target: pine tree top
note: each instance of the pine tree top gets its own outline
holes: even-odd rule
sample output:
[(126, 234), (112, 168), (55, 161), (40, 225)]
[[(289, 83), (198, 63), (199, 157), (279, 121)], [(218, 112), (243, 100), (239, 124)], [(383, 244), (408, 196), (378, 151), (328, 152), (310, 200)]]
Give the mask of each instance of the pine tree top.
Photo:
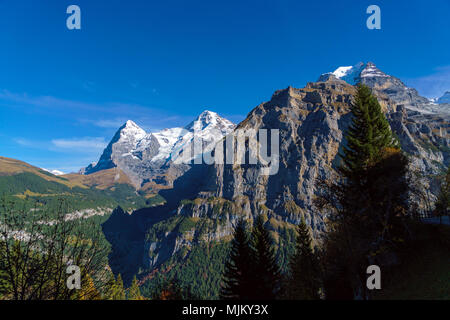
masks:
[(375, 95), (373, 95), (370, 88), (360, 83), (357, 88), (357, 92), (354, 103), (352, 105), (351, 109), (353, 117), (345, 138), (346, 144), (343, 149), (343, 155), (341, 155), (343, 160), (343, 164), (340, 169), (346, 177), (354, 177), (371, 165), (378, 161), (382, 150), (389, 149), (399, 149), (399, 145), (391, 130), (390, 126)]

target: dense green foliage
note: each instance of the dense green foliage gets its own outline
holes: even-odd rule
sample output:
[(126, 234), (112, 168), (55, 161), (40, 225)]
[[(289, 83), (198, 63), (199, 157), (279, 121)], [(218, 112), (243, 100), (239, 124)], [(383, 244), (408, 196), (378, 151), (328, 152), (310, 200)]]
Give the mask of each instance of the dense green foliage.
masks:
[(251, 256), (252, 262), (252, 279), (250, 280), (253, 293), (251, 298), (254, 299), (271, 300), (277, 297), (281, 290), (281, 273), (276, 258), (273, 244), (273, 240), (264, 224), (263, 216), (259, 215), (256, 219), (252, 230), (251, 243), (252, 252)]
[(281, 273), (276, 258), (272, 239), (269, 232), (265, 226), (263, 215), (261, 215), (255, 220), (250, 239), (247, 234), (245, 222), (241, 220), (236, 227), (228, 260), (225, 265), (225, 269), (221, 291), (221, 297), (224, 299), (239, 300), (252, 299), (258, 300), (271, 299), (278, 297), (281, 291)]
[(60, 194), (66, 192), (71, 192), (71, 189), (67, 186), (63, 184), (52, 181), (46, 180), (32, 173), (28, 172), (19, 173), (19, 174), (4, 176), (0, 176), (0, 194), (18, 194), (23, 193), (28, 190), (38, 193), (45, 194)]
[[(219, 298), (220, 289), (223, 282), (222, 275), (231, 247), (230, 241), (212, 241), (208, 243), (204, 238), (209, 232), (215, 232), (218, 226), (223, 223), (220, 219), (198, 218), (178, 215), (167, 218), (153, 225), (146, 233), (146, 241), (153, 242), (163, 238), (169, 231), (173, 236), (189, 239), (189, 244), (185, 245), (165, 262), (156, 268), (156, 272), (152, 273), (151, 280), (147, 280), (141, 288), (141, 292), (145, 297), (154, 298), (160, 297), (162, 292), (172, 285), (175, 280), (177, 284), (171, 291), (179, 290), (184, 298), (191, 297), (202, 299), (215, 299)], [(275, 227), (278, 236), (278, 245), (271, 248), (278, 265), (282, 267), (283, 271), (287, 270), (289, 258), (294, 253), (296, 236), (295, 229), (282, 225)], [(153, 270), (141, 270), (140, 276), (144, 276)]]
[(113, 289), (112, 296), (112, 300), (124, 300), (126, 299), (126, 295), (122, 279), (121, 275), (119, 274), (116, 280), (115, 284), (112, 289)]
[(234, 237), (231, 243), (231, 248), (228, 259), (225, 264), (225, 271), (223, 277), (223, 282), (220, 294), (221, 299), (228, 299), (232, 300), (243, 299), (251, 299), (252, 295), (252, 283), (250, 282), (252, 278), (252, 270), (251, 266), (254, 262), (250, 259), (252, 254), (249, 241), (249, 236), (247, 232), (246, 222), (242, 219), (237, 222), (234, 232)]
[(226, 257), (229, 249), (229, 242), (218, 242), (204, 243), (197, 243), (197, 244), (191, 248), (178, 252), (162, 265), (158, 269), (154, 276), (141, 287), (141, 293), (146, 297), (151, 298), (159, 297), (162, 291), (172, 283), (176, 282), (182, 298), (213, 299), (219, 299), (219, 290)]
[(84, 298), (91, 295), (85, 290), (80, 297), (76, 291), (66, 287), (67, 265), (74, 265), (79, 267), (83, 281), (90, 284), (85, 287), (95, 289), (95, 282), (101, 284), (103, 280), (103, 275), (107, 265), (107, 255), (109, 247), (101, 233), (100, 226), (89, 219), (74, 219), (68, 218), (69, 208), (66, 202), (62, 199), (56, 207), (44, 207), (39, 211), (29, 211), (23, 206), (3, 198), (0, 202), (0, 264), (2, 271), (2, 294), (5, 298), (18, 300), (67, 299)]
[(82, 209), (102, 207), (107, 207), (112, 208), (119, 205), (126, 210), (140, 208), (153, 205), (164, 201), (161, 196), (158, 196), (148, 199), (141, 195), (137, 194), (133, 187), (126, 184), (117, 184), (112, 188), (101, 190), (94, 187), (88, 188), (75, 187), (71, 188), (63, 184), (52, 181), (48, 181), (32, 173), (25, 172), (9, 176), (0, 176), (0, 195), (12, 196), (25, 203), (24, 199), (30, 199), (38, 201), (41, 205), (47, 205), (62, 197), (70, 204), (73, 209)]
[(350, 299), (357, 295), (367, 298), (368, 293), (365, 285), (366, 267), (380, 259), (387, 253), (395, 249), (396, 245), (402, 243), (408, 235), (407, 227), (405, 223), (408, 213), (408, 190), (407, 171), (408, 161), (399, 148), (391, 132), (386, 119), (377, 100), (371, 93), (369, 88), (360, 84), (352, 111), (352, 123), (346, 135), (347, 145), (344, 149), (343, 164), (339, 169), (341, 176), (331, 181), (319, 183), (319, 188), (323, 190), (323, 194), (317, 202), (319, 209), (331, 209), (332, 213), (329, 217), (328, 230), (325, 244), (326, 254), (325, 262), (328, 278), (324, 280), (328, 298), (343, 298)]
[(303, 218), (301, 222), (298, 226), (298, 234), (296, 244), (296, 249), (295, 253), (290, 260), (290, 272), (286, 286), (286, 296), (289, 299), (304, 300), (310, 300), (319, 299), (319, 291), (321, 287), (321, 274), (319, 261), (317, 256), (313, 250), (311, 237), (307, 226)]
[(385, 148), (399, 148), (399, 144), (392, 134), (389, 124), (376, 97), (371, 93), (371, 89), (364, 85), (358, 85), (358, 89), (355, 101), (350, 108), (353, 116), (351, 124), (347, 131), (345, 136), (347, 145), (344, 148), (344, 154), (342, 158), (344, 164), (340, 169), (346, 177), (350, 180), (349, 183), (358, 183), (360, 179), (364, 179), (364, 170), (372, 163), (377, 161), (381, 150)]
[(435, 215), (441, 217), (445, 215), (448, 215), (450, 211), (450, 167), (449, 167), (445, 176), (442, 182), (441, 187), (435, 207)]
[(143, 298), (141, 294), (136, 276), (135, 276), (130, 287), (127, 292), (127, 299), (130, 300), (143, 300)]

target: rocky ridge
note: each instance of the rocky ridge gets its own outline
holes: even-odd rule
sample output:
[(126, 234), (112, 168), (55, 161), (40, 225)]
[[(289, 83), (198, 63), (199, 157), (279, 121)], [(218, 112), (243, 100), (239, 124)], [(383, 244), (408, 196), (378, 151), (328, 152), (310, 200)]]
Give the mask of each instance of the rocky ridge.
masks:
[[(258, 106), (250, 112), (246, 119), (239, 124), (237, 129), (280, 129), (280, 165), (278, 173), (273, 176), (262, 176), (257, 165), (212, 165), (208, 167), (208, 174), (193, 200), (181, 202), (176, 210), (176, 214), (185, 217), (215, 221), (207, 233), (209, 239), (220, 240), (230, 236), (234, 223), (239, 216), (244, 215), (251, 219), (259, 214), (265, 214), (273, 233), (279, 232), (280, 228), (288, 228), (298, 223), (303, 216), (317, 238), (324, 229), (324, 217), (314, 210), (312, 203), (317, 191), (315, 185), (318, 178), (329, 179), (339, 161), (338, 154), (342, 145), (343, 135), (350, 122), (350, 107), (356, 87), (334, 76), (320, 77), (319, 82), (309, 83), (305, 88), (299, 89), (291, 87), (275, 92), (271, 100)], [(385, 107), (385, 111), (392, 129), (399, 138), (404, 151), (410, 155), (412, 166), (426, 176), (432, 176), (440, 173), (443, 167), (450, 164), (450, 147), (449, 123), (445, 114), (423, 113), (410, 109), (406, 106), (420, 107), (422, 103), (428, 104), (428, 100), (417, 95), (415, 90), (406, 88), (398, 79), (383, 74), (372, 64), (368, 64), (369, 69), (362, 73), (361, 81), (372, 87)], [(155, 266), (165, 260), (160, 255), (158, 260), (158, 250), (168, 244), (163, 235), (162, 242), (153, 241), (151, 245), (153, 260), (148, 266)], [(173, 255), (181, 243), (191, 243), (185, 239), (187, 233), (176, 236), (169, 231), (170, 236), (178, 244), (173, 246)], [(426, 182), (432, 193), (437, 191), (437, 186), (431, 179)], [(194, 226), (190, 232), (195, 232)]]
[[(213, 145), (225, 135), (234, 129), (234, 124), (215, 113), (207, 110), (200, 114), (197, 118), (184, 128), (179, 127), (166, 129), (153, 133), (147, 133), (130, 119), (118, 130), (100, 157), (99, 161), (87, 167), (80, 172), (88, 175), (100, 171), (117, 167), (125, 173), (137, 189), (141, 188), (158, 190), (162, 188), (170, 188), (174, 179), (180, 176), (190, 168), (189, 163), (183, 163), (175, 164), (173, 160), (178, 151), (192, 148), (194, 139), (201, 139), (205, 148)], [(188, 161), (199, 155), (194, 151)]]
[[(412, 167), (426, 177), (424, 184), (431, 194), (438, 192), (434, 177), (450, 164), (450, 133), (449, 116), (444, 109), (435, 108), (432, 113), (427, 109), (430, 104), (429, 100), (419, 96), (416, 90), (407, 87), (398, 79), (384, 73), (372, 64), (361, 64), (354, 73), (349, 68), (339, 69), (335, 72), (322, 75), (317, 82), (308, 83), (303, 89), (290, 87), (275, 92), (270, 100), (254, 108), (236, 128), (245, 130), (278, 129), (280, 135), (279, 168), (277, 175), (262, 175), (259, 165), (239, 164), (227, 164), (199, 165), (189, 168), (184, 175), (175, 180), (173, 191), (179, 198), (165, 207), (140, 211), (127, 217), (145, 233), (141, 263), (148, 271), (157, 268), (173, 257), (199, 244), (229, 239), (238, 218), (244, 216), (250, 220), (262, 213), (267, 217), (267, 224), (280, 248), (284, 248), (284, 238), (303, 217), (317, 239), (324, 229), (326, 217), (315, 211), (312, 202), (318, 191), (315, 186), (318, 178), (329, 179), (340, 161), (338, 155), (342, 147), (344, 134), (351, 120), (350, 108), (356, 90), (354, 84), (361, 81), (371, 87), (380, 100), (393, 131), (398, 137), (403, 149), (410, 157)], [(155, 215), (162, 217), (156, 224), (152, 219)], [(188, 259), (188, 254), (182, 254), (179, 259)], [(343, 80), (346, 75), (350, 75), (349, 83)], [(176, 183), (183, 179), (184, 183)]]

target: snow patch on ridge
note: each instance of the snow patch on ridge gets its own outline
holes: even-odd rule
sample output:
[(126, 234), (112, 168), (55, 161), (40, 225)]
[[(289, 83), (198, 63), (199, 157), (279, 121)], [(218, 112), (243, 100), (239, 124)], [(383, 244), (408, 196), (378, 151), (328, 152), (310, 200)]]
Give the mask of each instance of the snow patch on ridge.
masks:
[(341, 78), (348, 74), (349, 72), (353, 67), (351, 66), (343, 66), (338, 68), (333, 72), (332, 73), (335, 77), (340, 79)]
[(64, 175), (65, 173), (59, 170), (53, 169), (55, 170), (51, 170), (44, 168), (40, 168), (45, 171), (53, 174), (54, 175)]
[[(211, 111), (205, 110), (193, 121), (185, 127), (168, 128), (154, 133), (148, 133), (131, 120), (129, 120), (118, 130), (119, 138), (112, 144), (121, 146), (121, 154), (114, 155), (119, 158), (131, 158), (135, 160), (141, 160), (142, 155), (148, 152), (155, 154), (149, 158), (149, 162), (164, 162), (169, 160), (180, 151), (192, 147), (195, 138), (199, 138), (207, 145), (214, 144), (234, 129), (235, 125), (228, 120), (221, 117), (216, 113)], [(199, 155), (203, 150), (194, 150), (191, 159)], [(91, 168), (95, 167), (95, 164), (80, 171), (89, 173)]]

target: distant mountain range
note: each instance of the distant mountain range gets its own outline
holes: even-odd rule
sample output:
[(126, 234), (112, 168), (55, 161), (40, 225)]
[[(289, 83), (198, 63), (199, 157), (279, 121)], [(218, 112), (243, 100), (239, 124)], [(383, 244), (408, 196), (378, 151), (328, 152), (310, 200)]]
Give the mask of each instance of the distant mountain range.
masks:
[[(234, 130), (236, 126), (230, 121), (221, 117), (216, 113), (206, 110), (185, 127), (168, 128), (158, 132), (146, 132), (130, 119), (120, 127), (103, 152), (98, 161), (80, 170), (81, 174), (88, 175), (113, 168), (118, 168), (125, 174), (136, 189), (152, 192), (173, 187), (173, 181), (190, 169), (191, 165), (174, 163), (174, 158), (179, 150), (191, 148), (193, 152), (190, 160), (198, 156), (201, 151), (192, 148), (194, 138), (201, 138), (205, 144), (204, 149), (212, 148), (215, 143)], [(365, 63), (361, 62), (353, 66), (338, 67), (335, 71), (323, 74), (318, 78), (318, 83), (328, 83), (341, 80), (350, 85), (363, 83), (371, 87), (389, 114), (396, 112), (400, 108), (411, 115), (410, 119), (413, 119), (413, 111), (418, 113), (414, 115), (414, 119), (422, 118), (423, 125), (436, 126), (440, 121), (444, 122), (450, 118), (450, 104), (446, 104), (450, 96), (449, 92), (439, 99), (434, 101), (421, 97), (415, 89), (408, 87), (399, 79), (385, 73), (379, 69), (371, 62)], [(316, 104), (328, 101), (311, 101)], [(445, 125), (439, 127), (445, 131)], [(435, 116), (439, 118), (429, 121)]]
[(183, 163), (175, 164), (173, 160), (177, 156), (177, 152), (192, 147), (192, 155), (190, 161), (201, 153), (193, 148), (194, 139), (199, 138), (203, 143), (203, 150), (213, 146), (219, 140), (235, 128), (235, 124), (213, 112), (206, 110), (185, 127), (178, 127), (166, 129), (158, 132), (147, 133), (130, 119), (118, 130), (100, 157), (99, 161), (82, 169), (80, 173), (87, 175), (104, 170), (118, 167), (127, 175), (137, 189), (154, 190), (171, 187), (173, 181), (189, 169), (189, 165)]

